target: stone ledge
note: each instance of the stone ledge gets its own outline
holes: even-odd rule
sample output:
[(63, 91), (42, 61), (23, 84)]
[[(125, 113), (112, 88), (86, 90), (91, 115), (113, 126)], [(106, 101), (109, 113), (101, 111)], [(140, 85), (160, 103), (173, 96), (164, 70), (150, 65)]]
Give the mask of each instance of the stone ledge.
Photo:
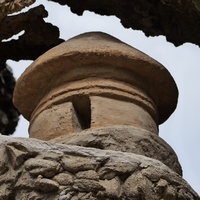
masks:
[(181, 177), (159, 161), (135, 154), (109, 150), (102, 150), (91, 148), (58, 144), (49, 142), (45, 142), (34, 139), (17, 138), (13, 138), (6, 136), (0, 136), (0, 199), (6, 200), (11, 198), (20, 200), (35, 199), (53, 200), (72, 199), (89, 199), (93, 200), (112, 199), (155, 199), (166, 199), (177, 200), (188, 199), (199, 200), (199, 197), (186, 182)]

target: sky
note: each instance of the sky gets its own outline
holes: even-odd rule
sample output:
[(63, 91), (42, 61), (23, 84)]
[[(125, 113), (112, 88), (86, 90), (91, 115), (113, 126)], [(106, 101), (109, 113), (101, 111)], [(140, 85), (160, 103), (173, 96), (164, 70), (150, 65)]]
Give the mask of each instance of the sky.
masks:
[[(197, 46), (189, 43), (176, 47), (171, 43), (167, 42), (165, 36), (153, 37), (146, 37), (142, 31), (137, 31), (130, 29), (125, 29), (121, 24), (119, 19), (113, 16), (110, 17), (97, 15), (91, 12), (85, 11), (83, 16), (78, 16), (70, 11), (70, 8), (66, 6), (62, 6), (58, 4), (44, 0), (38, 0), (32, 7), (40, 4), (44, 4), (49, 13), (49, 17), (44, 20), (60, 27), (60, 37), (65, 40), (85, 32), (96, 31), (105, 32), (142, 51), (158, 61), (166, 67), (175, 80), (179, 91), (179, 98), (177, 108), (170, 118), (158, 128), (160, 129), (159, 134), (175, 151), (183, 168), (183, 177), (199, 195), (200, 193), (200, 175), (199, 171), (200, 165), (200, 158), (199, 154), (200, 150), (200, 120), (200, 92), (199, 88), (200, 70), (200, 48)], [(8, 64), (12, 67), (15, 78), (17, 79), (28, 65), (30, 65), (31, 61), (24, 61), (16, 62), (9, 60)], [(28, 137), (28, 123), (21, 115), (19, 123), (13, 136), (16, 137)]]

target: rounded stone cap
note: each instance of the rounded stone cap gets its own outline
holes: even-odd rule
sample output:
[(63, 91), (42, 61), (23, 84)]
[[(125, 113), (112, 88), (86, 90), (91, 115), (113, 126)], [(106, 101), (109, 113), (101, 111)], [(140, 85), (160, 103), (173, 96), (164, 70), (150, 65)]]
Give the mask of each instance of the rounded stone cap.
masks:
[[(59, 76), (72, 71), (77, 67), (79, 72), (83, 71), (83, 73), (71, 73), (70, 76), (66, 76), (64, 81), (69, 82), (79, 80), (90, 77), (98, 77), (98, 70), (88, 73), (84, 69), (89, 65), (94, 66), (103, 66), (115, 68), (116, 70), (121, 69), (126, 70), (137, 77), (141, 77), (146, 83), (146, 91), (153, 91), (151, 94), (157, 108), (158, 114), (159, 124), (163, 123), (173, 112), (176, 108), (178, 96), (178, 91), (174, 80), (166, 68), (156, 61), (147, 55), (115, 38), (107, 34), (100, 32), (88, 32), (75, 37), (51, 49), (34, 61), (25, 71), (17, 81), (14, 93), (14, 98), (13, 100), (15, 105), (24, 117), (28, 120), (30, 119), (32, 113), (42, 99), (51, 89), (56, 79), (59, 79)], [(109, 74), (103, 74), (107, 78), (112, 78), (112, 70)]]

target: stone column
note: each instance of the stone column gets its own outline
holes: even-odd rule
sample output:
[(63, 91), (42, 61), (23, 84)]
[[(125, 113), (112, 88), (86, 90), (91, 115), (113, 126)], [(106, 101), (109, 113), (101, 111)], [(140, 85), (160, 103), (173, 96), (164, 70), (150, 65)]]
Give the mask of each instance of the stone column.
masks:
[[(111, 36), (100, 32), (92, 32), (83, 34), (73, 38), (50, 50), (40, 57), (27, 68), (17, 82), (14, 94), (14, 103), (25, 118), (30, 121), (29, 132), (30, 137), (50, 142), (48, 151), (53, 151), (52, 142), (59, 148), (64, 149), (58, 143), (64, 144), (69, 149), (69, 145), (83, 146), (81, 152), (73, 150), (67, 150), (69, 154), (72, 151), (73, 162), (73, 167), (62, 167), (69, 164), (62, 164), (61, 170), (72, 173), (71, 178), (79, 180), (69, 184), (75, 185), (70, 190), (75, 191), (76, 199), (82, 199), (79, 192), (85, 192), (84, 195), (89, 195), (87, 199), (182, 199), (189, 190), (189, 199), (197, 199), (197, 196), (181, 178), (182, 170), (176, 155), (172, 148), (158, 136), (158, 126), (169, 118), (177, 106), (178, 90), (172, 77), (165, 67), (147, 55)], [(102, 155), (109, 155), (110, 164), (106, 159), (97, 167), (87, 167), (89, 160), (83, 161), (80, 168), (79, 160), (84, 156), (89, 157), (83, 152), (90, 152), (89, 155), (95, 155), (96, 162), (102, 159)], [(41, 182), (54, 187), (57, 183), (56, 190), (62, 191), (61, 177), (52, 179), (58, 183)], [(27, 162), (30, 169), (40, 168), (44, 168), (45, 164), (40, 165), (40, 156), (37, 164)], [(90, 170), (94, 171), (77, 175), (78, 171), (85, 171)], [(39, 181), (45, 176), (38, 173)], [(93, 150), (88, 147), (96, 148), (102, 150)], [(96, 184), (97, 189), (92, 188)], [(87, 187), (91, 188), (88, 192)]]
[(178, 91), (175, 82), (165, 67), (147, 55), (109, 35), (99, 32), (97, 33), (86, 33), (73, 38), (65, 42), (49, 51), (36, 60), (22, 75), (17, 82), (14, 97), (14, 102), (16, 106), (25, 118), (30, 121), (29, 131), (30, 137), (45, 140), (49, 140), (69, 144), (73, 144), (98, 148), (126, 151), (140, 154), (160, 160), (180, 174), (182, 173), (177, 157), (171, 148), (162, 139), (158, 137), (158, 125), (163, 122), (169, 117), (176, 107), (178, 95)]

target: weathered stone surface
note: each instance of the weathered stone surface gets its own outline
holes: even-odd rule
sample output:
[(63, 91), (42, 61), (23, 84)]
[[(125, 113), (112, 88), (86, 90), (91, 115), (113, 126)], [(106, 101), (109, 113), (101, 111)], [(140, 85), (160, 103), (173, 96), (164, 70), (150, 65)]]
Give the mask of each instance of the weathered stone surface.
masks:
[(142, 129), (138, 129), (134, 127), (128, 126), (114, 126), (110, 127), (106, 127), (97, 129), (91, 129), (85, 130), (81, 132), (77, 132), (72, 134), (68, 134), (64, 136), (50, 140), (54, 142), (71, 145), (77, 145), (87, 147), (94, 147), (92, 148), (111, 150), (127, 152), (135, 153), (141, 155), (142, 155), (159, 160), (179, 174), (182, 175), (182, 170), (180, 164), (176, 155), (172, 148), (163, 140), (157, 135)]
[(18, 119), (19, 113), (17, 109), (15, 107), (12, 102), (13, 91), (15, 86), (15, 80), (12, 73), (11, 69), (7, 66), (5, 69), (0, 72), (0, 133), (6, 135), (12, 134), (15, 130), (16, 127), (18, 123)]
[(61, 185), (69, 185), (73, 184), (74, 180), (73, 175), (67, 172), (63, 173), (60, 173), (54, 176), (53, 179), (54, 180)]
[[(72, 200), (77, 199), (93, 200), (112, 199), (126, 200), (133, 199), (144, 199), (165, 200), (172, 199), (181, 200), (185, 199), (192, 200), (199, 200), (199, 197), (186, 182), (180, 176), (165, 165), (158, 161), (137, 154), (108, 150), (102, 150), (91, 148), (58, 144), (47, 142), (43, 142), (35, 139), (13, 138), (6, 136), (0, 136), (0, 152), (5, 152), (2, 158), (0, 156), (0, 163), (5, 163), (7, 170), (3, 169), (4, 173), (0, 173), (0, 199), (5, 200), (13, 199), (28, 200), (26, 199), (61, 200), (68, 199)], [(27, 152), (27, 156), (15, 170), (13, 165), (9, 158), (13, 155), (10, 151), (18, 151), (19, 147)], [(49, 177), (43, 177), (44, 168), (50, 171), (53, 170), (56, 174)], [(38, 176), (32, 176), (30, 169), (38, 169)], [(73, 170), (74, 162), (80, 167)], [(62, 170), (55, 170), (56, 166)], [(63, 180), (61, 177), (64, 173)], [(43, 163), (47, 163), (46, 167)], [(78, 163), (80, 159), (81, 164)]]
[[(119, 177), (117, 176), (112, 179), (108, 179), (100, 180), (101, 185), (105, 188), (106, 188), (106, 190), (107, 196), (111, 198), (111, 199), (114, 198), (120, 198), (121, 192), (121, 181)], [(99, 197), (101, 194), (101, 192), (99, 192)]]
[(76, 176), (78, 179), (85, 178), (83, 179), (97, 180), (99, 179), (99, 176), (96, 171), (92, 170), (89, 170), (85, 171), (81, 171), (76, 174)]
[(140, 106), (133, 104), (133, 103), (115, 99), (102, 97), (98, 96), (92, 96), (91, 98), (90, 96), (91, 104), (91, 128), (95, 128), (120, 125), (128, 125), (143, 129), (157, 134), (158, 132), (157, 124), (156, 123), (150, 114), (144, 109)]
[[(29, 133), (30, 137), (36, 138), (44, 140), (48, 140), (62, 135), (68, 133), (81, 131), (82, 129), (79, 121), (77, 118), (72, 102), (68, 102), (58, 105), (54, 105), (54, 106), (48, 109), (44, 110), (36, 117), (31, 121), (29, 128)], [(43, 133), (46, 132), (49, 134), (40, 134)]]
[(25, 167), (28, 172), (29, 170), (30, 175), (37, 177), (40, 175), (42, 175), (44, 177), (49, 178), (53, 177), (57, 174), (63, 171), (59, 163), (54, 161), (41, 159), (30, 159), (25, 163)]
[(62, 162), (62, 165), (65, 170), (72, 173), (75, 173), (79, 171), (94, 170), (96, 170), (98, 167), (98, 163), (94, 160), (84, 156), (83, 157), (79, 157), (67, 156), (69, 157), (64, 157), (61, 162)]
[(44, 192), (48, 194), (50, 192), (54, 192), (59, 190), (59, 184), (55, 181), (50, 179), (44, 178), (41, 177), (43, 176), (38, 176), (38, 177), (35, 182), (35, 188), (36, 190)]

